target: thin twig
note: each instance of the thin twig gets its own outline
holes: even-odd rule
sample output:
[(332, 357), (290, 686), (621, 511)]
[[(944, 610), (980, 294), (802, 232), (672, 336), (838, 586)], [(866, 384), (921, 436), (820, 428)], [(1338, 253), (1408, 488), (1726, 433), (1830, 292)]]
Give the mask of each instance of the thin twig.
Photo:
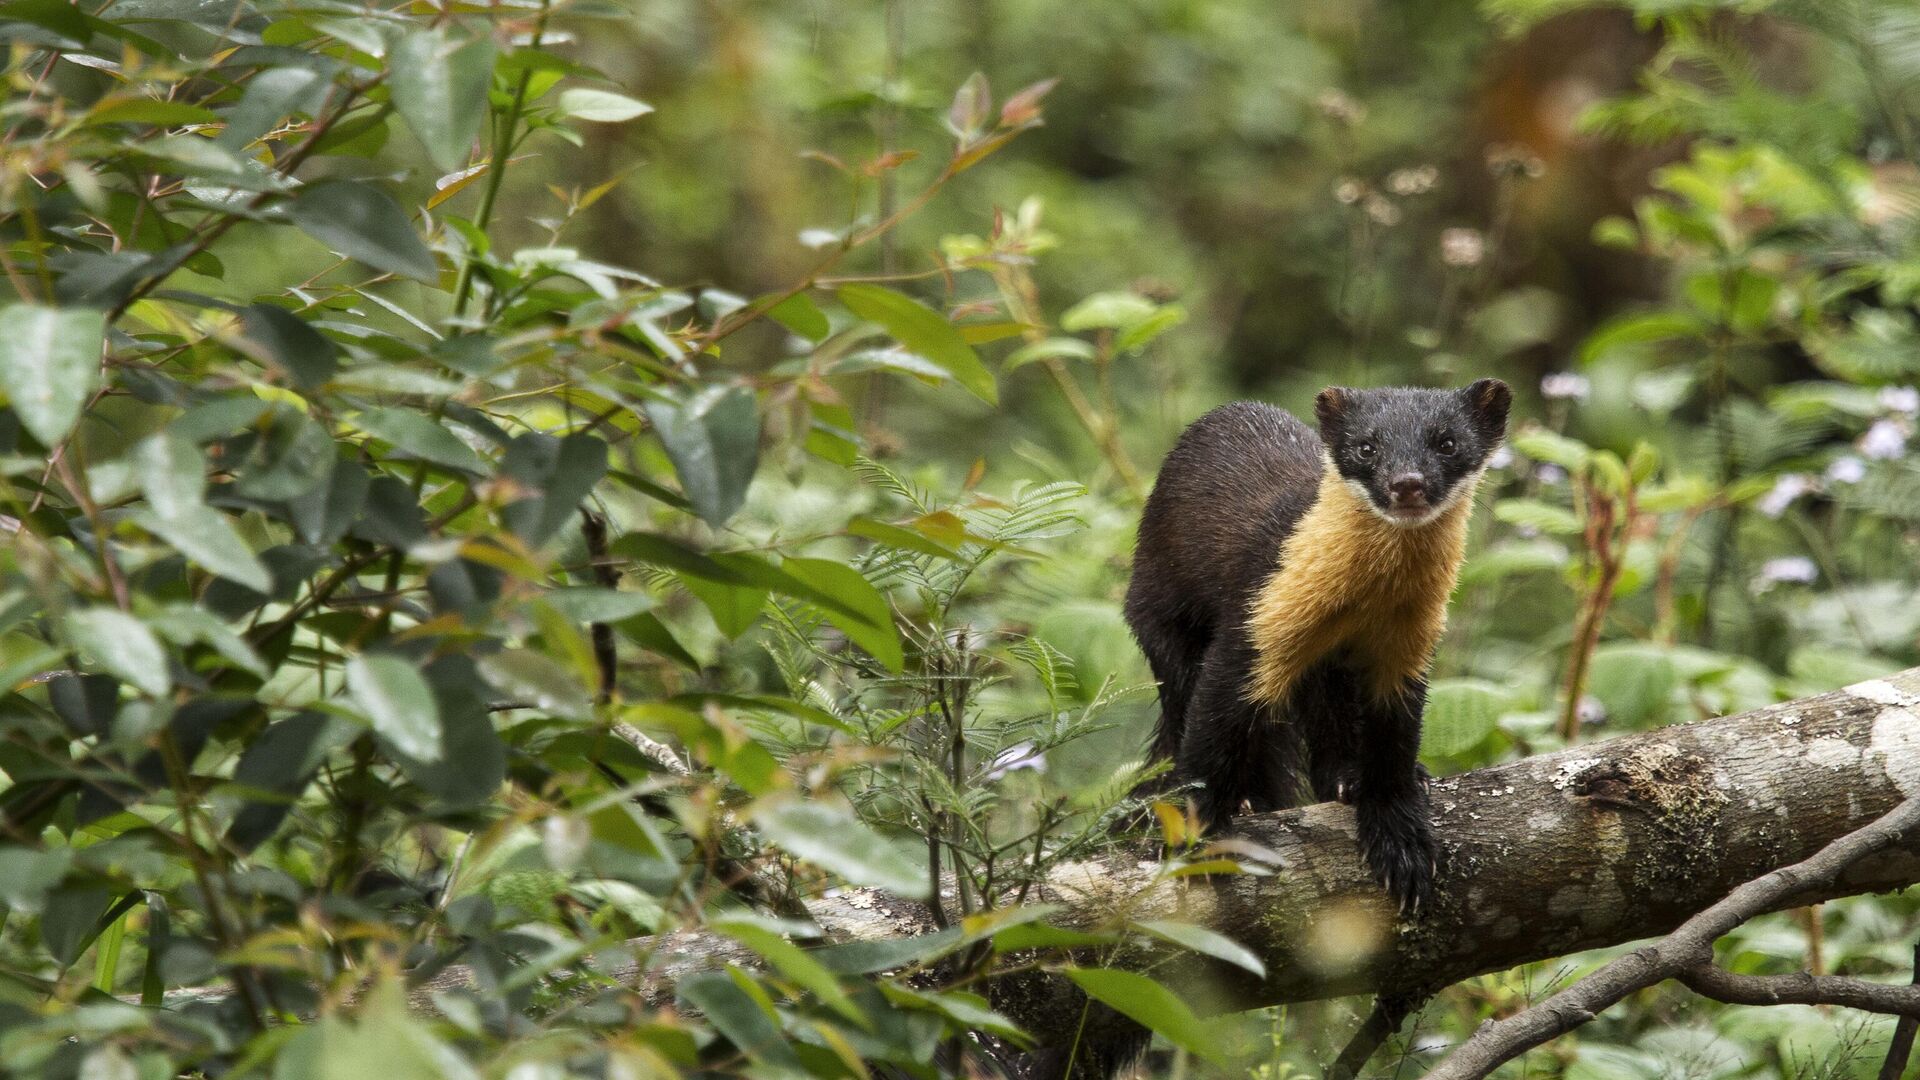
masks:
[(1843, 976), (1816, 975), (1805, 972), (1773, 976), (1739, 975), (1709, 964), (1680, 971), (1675, 979), (1698, 994), (1726, 1004), (1765, 1006), (1792, 1004), (1807, 1005), (1833, 1005), (1908, 1018), (1920, 1017), (1920, 985), (1891, 985)]
[[(1916, 1033), (1920, 1028), (1920, 1018), (1904, 1015), (1897, 1024), (1885, 1059), (1878, 1075), (1878, 1080), (1900, 1080), (1910, 1059)], [(1913, 985), (1920, 988), (1920, 942), (1914, 947), (1913, 964)]]
[(1427, 1080), (1477, 1080), (1520, 1054), (1584, 1024), (1631, 993), (1692, 971), (1711, 962), (1713, 944), (1719, 937), (1798, 892), (1830, 884), (1855, 863), (1899, 842), (1920, 823), (1920, 799), (1909, 799), (1875, 821), (1840, 838), (1802, 862), (1772, 871), (1740, 886), (1657, 943), (1634, 950), (1542, 1002), (1506, 1019), (1487, 1022), (1427, 1075)]

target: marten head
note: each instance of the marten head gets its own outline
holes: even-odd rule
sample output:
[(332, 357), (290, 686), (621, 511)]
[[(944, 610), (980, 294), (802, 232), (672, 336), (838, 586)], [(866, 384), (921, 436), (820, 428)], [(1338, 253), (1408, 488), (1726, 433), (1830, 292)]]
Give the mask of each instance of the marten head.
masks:
[(1408, 529), (1430, 523), (1461, 498), (1470, 498), (1487, 461), (1503, 438), (1512, 394), (1506, 384), (1496, 379), (1483, 379), (1458, 390), (1395, 388), (1372, 389), (1326, 388), (1316, 398), (1315, 411), (1332, 468), (1361, 502), (1390, 524)]

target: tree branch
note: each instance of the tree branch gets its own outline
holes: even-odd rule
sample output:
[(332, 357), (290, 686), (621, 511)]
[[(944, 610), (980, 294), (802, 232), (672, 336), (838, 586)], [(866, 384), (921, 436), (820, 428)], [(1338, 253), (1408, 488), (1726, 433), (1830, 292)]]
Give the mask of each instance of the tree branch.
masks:
[(1726, 1004), (1765, 1006), (1788, 1004), (1831, 1005), (1906, 1017), (1920, 1017), (1920, 985), (1889, 985), (1855, 978), (1807, 973), (1772, 976), (1751, 976), (1731, 973), (1712, 965), (1703, 965), (1678, 972), (1674, 978), (1698, 994)]
[(1849, 993), (1861, 1001), (1882, 1001), (1912, 988), (1875, 987), (1885, 998), (1860, 989), (1873, 986), (1858, 980), (1808, 976), (1770, 979), (1732, 976), (1709, 966), (1715, 940), (1757, 915), (1779, 908), (1786, 897), (1832, 884), (1852, 865), (1905, 839), (1920, 823), (1920, 799), (1908, 799), (1879, 819), (1836, 840), (1806, 860), (1770, 872), (1735, 889), (1661, 941), (1618, 958), (1541, 1003), (1506, 1019), (1488, 1022), (1427, 1075), (1427, 1080), (1478, 1080), (1521, 1053), (1585, 1023), (1627, 995), (1669, 978), (1681, 978), (1712, 996), (1753, 997), (1757, 1003), (1776, 1004), (1766, 995), (1799, 992), (1803, 998), (1816, 986), (1835, 994)]
[[(1920, 1028), (1920, 1020), (1913, 1016), (1903, 1016), (1896, 1026), (1888, 1051), (1878, 1075), (1878, 1080), (1898, 1080), (1905, 1071), (1910, 1057), (1916, 1033)], [(1920, 986), (1920, 944), (1915, 945), (1913, 960), (1913, 985)]]
[(1377, 1051), (1400, 1027), (1408, 1014), (1420, 1008), (1425, 998), (1414, 999), (1382, 996), (1376, 999), (1373, 1007), (1363, 1023), (1343, 1049), (1327, 1072), (1327, 1080), (1353, 1080)]
[[(1920, 668), (1888, 678), (1731, 717), (1645, 732), (1433, 781), (1433, 818), (1443, 857), (1433, 905), (1416, 921), (1400, 920), (1359, 857), (1352, 809), (1330, 803), (1236, 820), (1241, 850), (1267, 849), (1276, 864), (1269, 875), (1173, 879), (1140, 850), (1126, 847), (1056, 867), (1027, 899), (1061, 906), (1049, 921), (1068, 928), (1112, 926), (1120, 919), (1177, 919), (1223, 931), (1260, 956), (1266, 979), (1195, 957), (1153, 969), (1201, 1013), (1363, 993), (1416, 997), (1480, 973), (1669, 933), (1764, 874), (1765, 894), (1739, 893), (1740, 916), (1920, 883), (1920, 845), (1895, 842), (1885, 822), (1869, 831), (1875, 851), (1829, 876), (1770, 872), (1806, 860), (1920, 794)], [(598, 972), (633, 989), (642, 1004), (669, 1003), (678, 977), (729, 963), (756, 966), (759, 959), (729, 936), (697, 929), (629, 942), (627, 958)], [(828, 942), (877, 941), (934, 932), (926, 907), (858, 888), (808, 902), (807, 911)], [(1066, 979), (1031, 972), (991, 988), (995, 1008), (1039, 1036), (1077, 1030), (1084, 998)], [(455, 964), (419, 980), (416, 997), (472, 986), (473, 973)], [(1681, 955), (1677, 973), (1710, 961), (1710, 939)]]

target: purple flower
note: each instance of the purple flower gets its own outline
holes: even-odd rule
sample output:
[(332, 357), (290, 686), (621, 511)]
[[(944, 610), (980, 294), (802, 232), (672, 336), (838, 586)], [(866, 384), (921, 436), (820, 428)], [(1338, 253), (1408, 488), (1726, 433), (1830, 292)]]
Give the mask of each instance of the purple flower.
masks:
[(1508, 447), (1502, 445), (1494, 450), (1487, 460), (1487, 467), (1491, 469), (1504, 469), (1512, 465), (1514, 461), (1514, 455)]
[(1881, 407), (1891, 412), (1912, 416), (1920, 412), (1920, 389), (1910, 386), (1905, 387), (1883, 387), (1878, 394), (1878, 402)]
[(1565, 482), (1568, 478), (1568, 473), (1563, 467), (1550, 463), (1540, 463), (1535, 470), (1535, 476), (1538, 481), (1549, 486), (1555, 486)]

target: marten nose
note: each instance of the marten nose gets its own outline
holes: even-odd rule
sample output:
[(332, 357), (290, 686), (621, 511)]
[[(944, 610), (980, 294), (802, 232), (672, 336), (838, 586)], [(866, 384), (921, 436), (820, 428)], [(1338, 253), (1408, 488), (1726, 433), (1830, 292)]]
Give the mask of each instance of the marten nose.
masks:
[(1388, 487), (1394, 503), (1418, 503), (1425, 500), (1426, 490), (1423, 477), (1418, 473), (1404, 473), (1391, 478)]

